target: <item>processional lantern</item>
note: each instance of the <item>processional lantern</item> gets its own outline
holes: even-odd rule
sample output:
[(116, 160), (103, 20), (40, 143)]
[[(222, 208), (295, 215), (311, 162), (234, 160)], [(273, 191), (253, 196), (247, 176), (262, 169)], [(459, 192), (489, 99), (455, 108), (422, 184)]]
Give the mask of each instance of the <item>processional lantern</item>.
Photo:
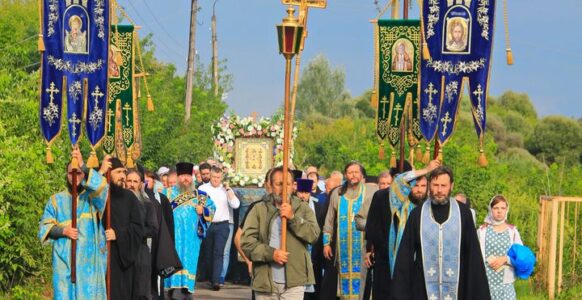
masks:
[(294, 15), (295, 10), (293, 6), (290, 5), (287, 9), (288, 16), (284, 18), (281, 24), (277, 25), (278, 40), (279, 46), (279, 52), (284, 55), (286, 59), (290, 59), (294, 56), (300, 51), (301, 42), (302, 34), (303, 36), (304, 27)]

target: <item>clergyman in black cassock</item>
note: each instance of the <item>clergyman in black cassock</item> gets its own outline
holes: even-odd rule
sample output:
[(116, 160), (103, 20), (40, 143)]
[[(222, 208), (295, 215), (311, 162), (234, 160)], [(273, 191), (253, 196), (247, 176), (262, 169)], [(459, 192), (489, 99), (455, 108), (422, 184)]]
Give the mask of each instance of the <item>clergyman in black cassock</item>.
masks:
[[(458, 203), (450, 196), (453, 185), (452, 171), (447, 167), (439, 167), (430, 174), (429, 184), (430, 194), (426, 204), (412, 210), (406, 225), (398, 253), (391, 287), (392, 293), (392, 299), (405, 299), (424, 300), (429, 298), (425, 281), (425, 271), (423, 265), (423, 246), (421, 242), (421, 220), (429, 219), (423, 216), (423, 210), (428, 211), (433, 221), (444, 227), (453, 218), (458, 219), (451, 212), (460, 214), (460, 234), (458, 280), (456, 293), (458, 300), (490, 300), (489, 288), (485, 271), (485, 267), (471, 213), (466, 205)], [(445, 300), (444, 294), (432, 299)], [(447, 245), (445, 241), (441, 240), (441, 245)], [(435, 271), (430, 268), (429, 273)], [(450, 252), (442, 255), (451, 254)]]
[[(110, 294), (112, 300), (122, 300), (133, 299), (133, 283), (134, 265), (135, 259), (141, 246), (144, 242), (144, 216), (139, 201), (133, 193), (125, 188), (126, 170), (117, 158), (111, 158), (112, 166), (110, 192), (111, 226), (116, 239), (111, 241), (110, 260), (110, 268), (107, 272), (111, 272)], [(104, 217), (105, 228), (107, 228), (107, 219)]]

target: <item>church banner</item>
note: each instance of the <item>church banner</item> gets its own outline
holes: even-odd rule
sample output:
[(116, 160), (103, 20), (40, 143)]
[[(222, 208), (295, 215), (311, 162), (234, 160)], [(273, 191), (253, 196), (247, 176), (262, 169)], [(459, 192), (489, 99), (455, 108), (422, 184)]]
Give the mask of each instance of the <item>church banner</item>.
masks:
[[(107, 128), (107, 132), (104, 144), (104, 151), (109, 154), (115, 153), (116, 148), (116, 141), (120, 140), (123, 142), (119, 146), (129, 149), (134, 144), (134, 102), (133, 82), (134, 62), (134, 25), (111, 25), (111, 35), (109, 67), (109, 95), (107, 113), (108, 123)], [(122, 136), (116, 137), (116, 126), (120, 126), (119, 132)], [(119, 125), (116, 116), (117, 112), (121, 115)]]
[(406, 111), (411, 118), (411, 125), (414, 129), (414, 122), (418, 122), (418, 118), (413, 116), (418, 110), (411, 107), (417, 104), (418, 75), (420, 63), (420, 20), (378, 20), (377, 29), (377, 47), (378, 59), (377, 72), (378, 92), (377, 135), (382, 140), (387, 139), (392, 146), (399, 144), (401, 124)]
[(491, 53), (493, 36), (495, 0), (424, 0), (422, 7), (423, 32), (430, 57), (422, 61), (421, 70), (420, 124), (423, 135), (429, 141), (437, 136), (439, 143), (443, 146), (453, 134), (458, 109), (464, 86), (468, 85), (472, 108), (472, 113), (482, 153), (484, 133), (486, 121), (486, 101), (491, 60)]
[(106, 108), (107, 86), (107, 70), (109, 35), (109, 0), (43, 0), (42, 5), (42, 43), (40, 47), (42, 52), (42, 66), (40, 108), (40, 123), (43, 136), (48, 144), (47, 160), (51, 162), (50, 145), (61, 131), (63, 104), (63, 100), (67, 99), (67, 110), (66, 121), (71, 142), (74, 146), (79, 142), (82, 132), (82, 124), (84, 119), (89, 142), (94, 149), (104, 136), (105, 126), (104, 112)]

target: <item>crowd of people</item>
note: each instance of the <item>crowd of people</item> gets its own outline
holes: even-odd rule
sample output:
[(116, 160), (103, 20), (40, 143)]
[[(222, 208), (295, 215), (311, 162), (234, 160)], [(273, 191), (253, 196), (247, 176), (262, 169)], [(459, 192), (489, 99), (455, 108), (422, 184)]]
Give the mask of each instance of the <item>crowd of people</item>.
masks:
[[(67, 190), (54, 195), (48, 200), (40, 222), (39, 239), (53, 246), (53, 286), (55, 299), (106, 299), (109, 292), (111, 299), (194, 299), (196, 283), (202, 279), (208, 281), (208, 288), (217, 292), (224, 285), (231, 260), (231, 243), (235, 246), (240, 260), (246, 263), (254, 299), (425, 299), (429, 300), (476, 299), (516, 299), (513, 283), (516, 278), (529, 275), (534, 267), (516, 269), (515, 264), (524, 265), (522, 257), (508, 254), (514, 246), (523, 244), (517, 229), (506, 221), (510, 202), (500, 194), (490, 200), (484, 224), (478, 227), (475, 212), (465, 194), (454, 194), (454, 171), (435, 160), (417, 171), (406, 161), (402, 170), (394, 168), (369, 178), (363, 165), (356, 161), (349, 161), (342, 172), (333, 170), (326, 179), (321, 177), (316, 167), (310, 166), (303, 171), (293, 170), (285, 177), (283, 167), (272, 168), (265, 175), (265, 193), (261, 200), (249, 204), (225, 181), (223, 169), (212, 159), (197, 164), (182, 162), (173, 167), (161, 167), (155, 172), (141, 168), (127, 169), (118, 158), (105, 157), (99, 170), (87, 168), (79, 149), (74, 149), (73, 157), (78, 164), (67, 165)], [(72, 224), (72, 194), (76, 194), (76, 225)], [(283, 190), (289, 191), (288, 202), (283, 201)], [(72, 257), (71, 246), (74, 241), (76, 254)]]

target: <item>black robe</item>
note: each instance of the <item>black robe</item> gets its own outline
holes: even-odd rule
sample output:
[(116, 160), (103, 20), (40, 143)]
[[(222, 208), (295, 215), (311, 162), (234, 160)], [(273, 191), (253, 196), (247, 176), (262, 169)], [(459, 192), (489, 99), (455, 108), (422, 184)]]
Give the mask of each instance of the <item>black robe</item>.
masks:
[(149, 245), (142, 242), (135, 261), (133, 285), (133, 300), (146, 300), (151, 298), (152, 286), (151, 275), (152, 277), (152, 259), (150, 247), (153, 243), (153, 240), (156, 239), (159, 231), (159, 225), (154, 203), (149, 198), (143, 197), (140, 200), (139, 206), (142, 213), (144, 224), (144, 239), (147, 239)]
[(389, 299), (390, 293), (391, 280), (388, 256), (388, 242), (389, 228), (391, 224), (389, 198), (389, 188), (378, 190), (374, 195), (371, 202), (366, 222), (365, 235), (367, 244), (366, 247), (368, 252), (374, 249), (373, 279), (372, 290), (372, 295), (374, 299)]
[[(409, 299), (422, 300), (427, 299), (422, 258), (422, 251), (420, 241), (420, 229), (421, 207), (417, 207), (411, 212), (404, 231), (396, 261), (394, 275), (392, 281), (392, 295), (394, 300)], [(463, 204), (459, 204), (461, 219), (461, 229), (460, 268), (458, 294), (458, 300), (471, 300), (490, 299), (490, 293), (483, 260), (477, 235), (471, 213), (468, 207)], [(439, 205), (431, 204), (435, 220), (441, 224), (448, 219), (450, 202), (445, 205)]]
[(153, 238), (152, 243), (151, 258), (152, 262), (151, 283), (153, 299), (163, 299), (163, 287), (163, 279), (158, 284), (158, 276), (164, 278), (169, 276), (182, 268), (182, 266), (176, 251), (174, 241), (174, 226), (173, 211), (167, 197), (161, 193), (157, 193), (160, 202), (157, 201), (156, 195), (152, 190), (146, 189), (147, 194), (153, 204), (156, 214), (156, 219), (158, 226), (158, 232)]
[[(111, 290), (110, 294), (112, 300), (122, 300), (133, 299), (133, 285), (134, 265), (135, 259), (141, 246), (144, 242), (144, 216), (139, 201), (131, 191), (124, 189), (111, 183), (110, 188), (111, 228), (115, 231), (116, 240), (111, 241), (110, 266), (109, 272), (111, 272)], [(106, 218), (104, 218), (105, 228), (107, 228)]]

